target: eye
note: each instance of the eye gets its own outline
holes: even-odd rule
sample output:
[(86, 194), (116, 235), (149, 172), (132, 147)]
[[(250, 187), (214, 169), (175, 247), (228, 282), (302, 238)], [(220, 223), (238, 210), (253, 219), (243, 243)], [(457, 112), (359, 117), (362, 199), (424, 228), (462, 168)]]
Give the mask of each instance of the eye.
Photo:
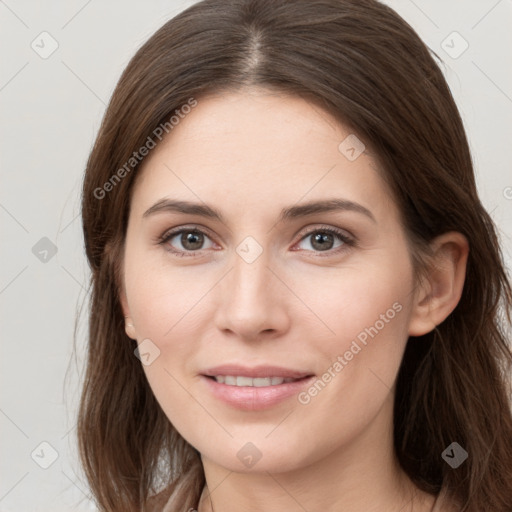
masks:
[[(209, 238), (205, 232), (197, 228), (181, 228), (181, 229), (165, 233), (159, 242), (163, 245), (166, 245), (169, 251), (179, 256), (190, 256), (194, 257), (198, 251), (210, 247), (203, 247), (205, 238)], [(177, 243), (182, 246), (176, 249), (173, 245)], [(176, 239), (175, 243), (172, 241)]]
[[(356, 245), (355, 240), (342, 231), (332, 227), (321, 227), (309, 231), (302, 237), (301, 242), (308, 240), (310, 240), (309, 244), (313, 249), (314, 252), (324, 252), (328, 254), (319, 254), (319, 256), (329, 256), (346, 250)], [(333, 249), (334, 244), (337, 238), (341, 243)]]

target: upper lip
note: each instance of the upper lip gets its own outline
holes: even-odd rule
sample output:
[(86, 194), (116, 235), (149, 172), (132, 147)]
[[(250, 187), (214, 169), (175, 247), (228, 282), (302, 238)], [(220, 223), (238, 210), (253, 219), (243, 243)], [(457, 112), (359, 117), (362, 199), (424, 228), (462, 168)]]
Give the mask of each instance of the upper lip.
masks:
[(283, 367), (262, 365), (258, 366), (252, 368), (236, 364), (226, 364), (207, 369), (201, 374), (212, 377), (221, 375), (226, 376), (244, 376), (254, 378), (278, 377), (299, 379), (313, 375), (311, 372), (305, 372)]

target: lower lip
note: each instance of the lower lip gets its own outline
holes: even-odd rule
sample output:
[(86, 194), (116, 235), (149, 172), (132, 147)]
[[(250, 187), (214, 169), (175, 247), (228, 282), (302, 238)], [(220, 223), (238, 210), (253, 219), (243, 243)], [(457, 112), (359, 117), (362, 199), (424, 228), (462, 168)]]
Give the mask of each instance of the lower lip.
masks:
[(234, 386), (219, 383), (214, 379), (201, 375), (211, 393), (217, 398), (232, 406), (242, 410), (255, 411), (266, 409), (271, 407), (286, 399), (298, 394), (303, 388), (309, 385), (314, 378), (314, 376), (307, 377), (299, 380), (272, 386), (255, 387), (245, 386), (244, 387)]

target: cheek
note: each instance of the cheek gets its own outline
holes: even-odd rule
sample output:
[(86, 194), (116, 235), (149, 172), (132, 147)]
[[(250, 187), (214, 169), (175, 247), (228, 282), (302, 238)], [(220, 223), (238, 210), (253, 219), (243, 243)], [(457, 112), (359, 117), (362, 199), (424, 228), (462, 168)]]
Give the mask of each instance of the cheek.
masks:
[(178, 268), (173, 266), (159, 255), (155, 257), (133, 251), (125, 263), (125, 285), (130, 311), (139, 339), (146, 338), (154, 339), (160, 346), (165, 340), (173, 338), (175, 332), (186, 330), (195, 314), (195, 310), (204, 295), (212, 285), (209, 281), (207, 273), (201, 274), (192, 266)]
[[(412, 272), (406, 252), (390, 252), (386, 255), (381, 253), (375, 260), (367, 258), (364, 265), (344, 269), (339, 278), (325, 281), (324, 293), (317, 300), (314, 306), (335, 334), (328, 338), (321, 349), (326, 358), (325, 369), (339, 377), (330, 380), (336, 381), (332, 388), (338, 388), (338, 395), (352, 407), (374, 397), (378, 400), (383, 398), (392, 386), (399, 367), (408, 337), (408, 326), (411, 309)], [(337, 400), (333, 393), (332, 398)]]
[(328, 327), (330, 331), (324, 338), (321, 346), (331, 355), (348, 350), (352, 340), (359, 339), (364, 345), (365, 339), (372, 339), (369, 331), (380, 338), (386, 338), (388, 334), (392, 337), (398, 333), (403, 333), (408, 320), (407, 312), (410, 308), (412, 277), (407, 261), (402, 259), (401, 263), (391, 255), (388, 260), (382, 256), (374, 261), (368, 257), (362, 265), (356, 264), (302, 279), (299, 294), (307, 298), (307, 305)]
[(398, 259), (398, 255), (390, 254), (389, 259), (382, 257), (373, 263), (367, 259), (364, 266), (346, 268), (316, 283), (322, 286), (323, 293), (308, 295), (313, 299), (309, 305), (329, 327), (332, 332), (308, 348), (323, 361), (318, 367), (317, 380), (298, 400), (314, 418), (324, 418), (327, 410), (336, 428), (349, 432), (354, 428), (353, 419), (359, 416), (361, 428), (380, 408), (392, 388), (400, 365), (407, 340), (408, 326), (411, 308), (411, 298), (412, 274), (406, 258)]
[[(191, 383), (190, 379), (195, 355), (199, 349), (199, 338), (195, 319), (201, 310), (200, 300), (212, 285), (205, 276), (199, 280), (192, 267), (178, 269), (149, 259), (147, 255), (140, 255), (134, 249), (125, 260), (125, 285), (131, 317), (136, 328), (138, 344), (152, 342), (148, 345), (151, 356), (151, 364), (143, 364), (143, 369), (155, 397), (171, 422), (186, 439), (193, 444), (194, 439), (188, 439), (187, 432), (197, 432), (200, 427), (190, 422), (190, 417), (200, 417), (203, 411), (187, 391)], [(200, 434), (207, 437), (207, 431)]]

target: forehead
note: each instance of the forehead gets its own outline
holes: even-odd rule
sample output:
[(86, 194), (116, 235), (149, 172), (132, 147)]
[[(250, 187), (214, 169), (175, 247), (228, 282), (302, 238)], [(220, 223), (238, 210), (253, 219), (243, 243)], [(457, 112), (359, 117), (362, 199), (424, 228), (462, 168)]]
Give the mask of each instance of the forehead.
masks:
[(275, 213), (286, 205), (328, 197), (338, 197), (357, 201), (379, 214), (392, 213), (393, 203), (390, 191), (378, 172), (376, 161), (365, 151), (354, 160), (353, 154), (346, 153), (347, 143), (359, 143), (354, 134), (317, 105), (298, 97), (261, 90), (212, 95), (199, 99), (196, 107), (182, 118), (144, 160), (138, 176), (132, 206), (136, 209), (148, 208), (156, 201), (167, 196), (193, 201), (215, 202), (220, 209), (231, 207), (237, 216), (246, 214), (250, 210), (261, 209), (270, 214), (269, 205), (275, 205)]

